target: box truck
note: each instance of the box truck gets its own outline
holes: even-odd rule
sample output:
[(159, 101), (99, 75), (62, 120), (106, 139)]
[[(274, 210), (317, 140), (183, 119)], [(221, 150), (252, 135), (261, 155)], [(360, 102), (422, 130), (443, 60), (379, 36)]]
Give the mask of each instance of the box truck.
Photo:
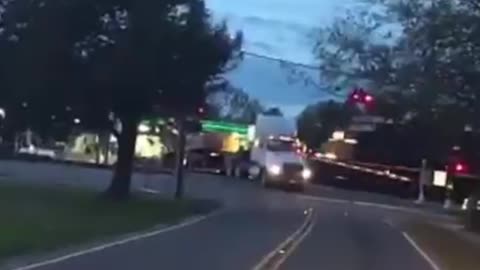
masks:
[(250, 155), (252, 166), (249, 171), (251, 177), (257, 177), (265, 187), (279, 186), (286, 187), (295, 187), (299, 189), (303, 189), (305, 185), (312, 177), (312, 171), (307, 165), (300, 148), (300, 144), (297, 138), (296, 125), (293, 119), (288, 119), (282, 116), (275, 116), (259, 115), (255, 125), (255, 137)]

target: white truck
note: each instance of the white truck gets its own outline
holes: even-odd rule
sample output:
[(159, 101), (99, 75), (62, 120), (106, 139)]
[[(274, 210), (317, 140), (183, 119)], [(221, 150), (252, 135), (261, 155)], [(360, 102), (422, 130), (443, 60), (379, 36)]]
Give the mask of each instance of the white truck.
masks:
[(273, 116), (259, 115), (256, 122), (255, 131), (255, 137), (250, 156), (251, 161), (253, 165), (249, 172), (251, 176), (259, 178), (263, 186), (268, 187), (274, 186), (293, 187), (302, 190), (307, 182), (312, 178), (312, 171), (307, 165), (300, 151), (296, 134), (296, 125), (294, 121), (287, 119), (282, 116)]

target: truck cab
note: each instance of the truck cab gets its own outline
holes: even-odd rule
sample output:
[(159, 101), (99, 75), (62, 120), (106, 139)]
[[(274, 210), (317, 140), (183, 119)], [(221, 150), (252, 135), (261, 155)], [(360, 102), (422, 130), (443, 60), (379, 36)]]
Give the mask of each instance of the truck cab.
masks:
[(256, 131), (254, 143), (251, 150), (251, 161), (254, 165), (251, 170), (250, 174), (255, 176), (260, 179), (262, 184), (266, 187), (276, 186), (289, 187), (295, 187), (302, 189), (312, 176), (312, 172), (308, 167), (301, 153), (296, 135), (296, 129), (294, 124), (281, 116), (262, 116), (258, 117), (256, 125)]

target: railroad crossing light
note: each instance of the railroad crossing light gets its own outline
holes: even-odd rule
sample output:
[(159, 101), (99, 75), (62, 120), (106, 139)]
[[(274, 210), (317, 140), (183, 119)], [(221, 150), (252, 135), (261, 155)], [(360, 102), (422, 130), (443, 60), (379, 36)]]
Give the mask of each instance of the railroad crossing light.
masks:
[(367, 91), (362, 88), (355, 88), (350, 95), (350, 102), (355, 103), (365, 104), (369, 104), (373, 102), (374, 101), (374, 97), (371, 95), (367, 93)]
[(365, 103), (369, 103), (373, 102), (374, 99), (373, 96), (372, 96), (368, 94), (364, 97), (364, 99)]
[(454, 169), (456, 173), (463, 173), (467, 171), (467, 168), (465, 164), (463, 163), (456, 163)]

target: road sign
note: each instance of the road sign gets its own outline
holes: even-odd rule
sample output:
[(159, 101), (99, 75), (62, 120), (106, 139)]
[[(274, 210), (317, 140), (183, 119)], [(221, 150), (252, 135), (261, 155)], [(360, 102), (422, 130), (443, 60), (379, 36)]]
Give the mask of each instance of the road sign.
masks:
[(447, 172), (445, 171), (434, 171), (434, 177), (433, 182), (434, 186), (443, 187), (445, 187), (447, 183)]

